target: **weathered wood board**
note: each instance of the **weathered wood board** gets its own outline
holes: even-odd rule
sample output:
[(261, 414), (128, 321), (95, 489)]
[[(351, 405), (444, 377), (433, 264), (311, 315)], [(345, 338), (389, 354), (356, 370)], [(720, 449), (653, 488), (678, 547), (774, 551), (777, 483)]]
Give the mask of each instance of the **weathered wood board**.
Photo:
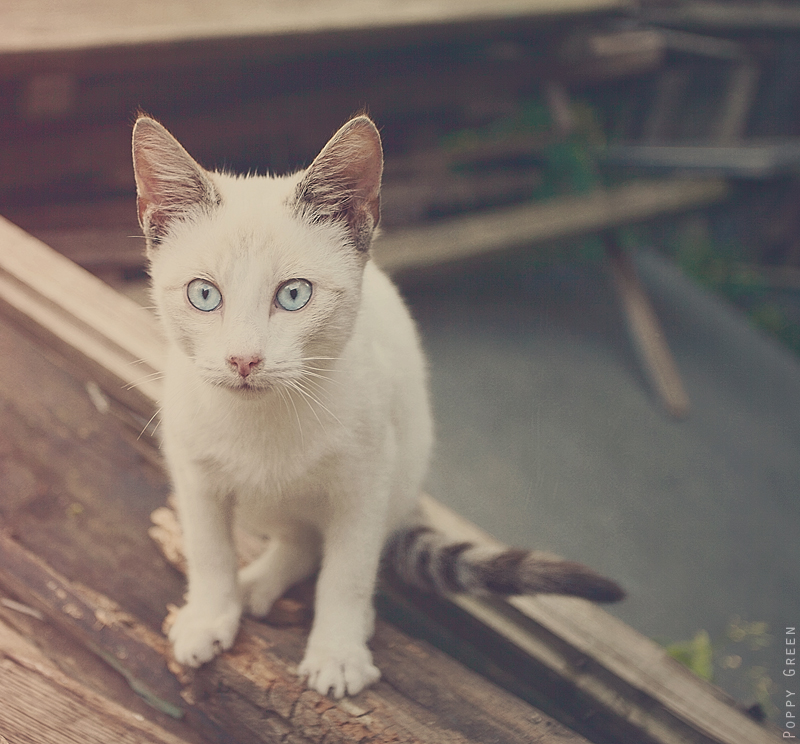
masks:
[[(363, 51), (358, 43), (335, 48), (336, 53), (265, 59), (269, 44), (259, 53), (244, 54), (240, 44), (231, 41), (231, 59), (214, 64), (204, 47), (190, 61), (171, 65), (164, 59), (173, 49), (138, 53), (157, 68), (140, 73), (123, 70), (112, 74), (113, 64), (97, 63), (98, 70), (72, 71), (72, 62), (51, 61), (51, 69), (37, 70), (33, 60), (16, 60), (4, 74), (5, 59), (0, 52), (0, 201), (17, 205), (29, 195), (36, 203), (52, 199), (54, 193), (100, 197), (133, 192), (129, 125), (138, 107), (161, 119), (200, 162), (209, 167), (255, 168), (283, 172), (310, 163), (320, 145), (353, 113), (366, 108), (387, 132), (387, 153), (435, 147), (443, 133), (515, 114), (526, 101), (535, 100), (543, 81), (616, 78), (655, 68), (664, 53), (658, 37), (651, 32), (610, 32), (564, 28), (553, 34), (538, 29), (513, 41), (484, 29), (475, 41), (457, 43), (449, 37), (422, 47), (416, 36), (384, 53)], [(495, 53), (503, 43), (513, 48), (510, 54)], [(173, 83), (167, 88), (161, 83), (166, 75)]]
[(74, 680), (60, 671), (31, 643), (0, 620), (0, 743), (35, 742), (39, 744), (133, 744), (186, 744), (186, 741), (158, 727), (139, 714), (133, 713)]

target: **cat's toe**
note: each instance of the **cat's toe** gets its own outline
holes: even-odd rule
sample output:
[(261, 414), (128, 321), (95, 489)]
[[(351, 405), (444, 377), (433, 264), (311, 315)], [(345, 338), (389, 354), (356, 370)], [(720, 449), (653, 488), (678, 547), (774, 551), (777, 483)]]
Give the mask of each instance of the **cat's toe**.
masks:
[(298, 669), (300, 676), (306, 677), (308, 686), (323, 695), (329, 694), (338, 699), (346, 695), (356, 695), (366, 687), (376, 682), (380, 677), (380, 672), (372, 662), (372, 655), (366, 647), (360, 647), (347, 650), (326, 651), (309, 649)]
[(169, 633), (169, 638), (173, 645), (173, 654), (179, 663), (187, 666), (198, 667), (211, 660), (220, 653), (233, 645), (239, 625), (241, 607), (233, 604), (224, 611), (215, 613), (187, 604), (179, 612)]

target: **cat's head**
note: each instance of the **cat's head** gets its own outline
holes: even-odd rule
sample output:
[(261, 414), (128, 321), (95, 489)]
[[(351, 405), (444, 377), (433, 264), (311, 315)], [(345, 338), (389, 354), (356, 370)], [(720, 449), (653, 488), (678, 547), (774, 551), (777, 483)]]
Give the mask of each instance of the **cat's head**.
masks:
[(147, 241), (154, 300), (170, 341), (187, 354), (205, 381), (234, 390), (264, 391), (326, 365), (340, 354), (353, 330), (360, 303), (363, 272), (375, 228), (379, 222), (382, 155), (379, 133), (369, 117), (355, 117), (338, 131), (307, 170), (288, 176), (234, 176), (203, 169), (164, 127), (144, 115), (136, 121), (133, 137), (133, 155), (139, 220)]

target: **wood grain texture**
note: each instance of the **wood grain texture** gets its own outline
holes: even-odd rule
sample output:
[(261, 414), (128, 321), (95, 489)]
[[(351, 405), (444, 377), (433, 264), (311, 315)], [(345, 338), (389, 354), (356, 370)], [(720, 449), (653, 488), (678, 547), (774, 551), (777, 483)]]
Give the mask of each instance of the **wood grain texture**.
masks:
[[(378, 622), (372, 645), (376, 661), (384, 671), (384, 680), (359, 696), (336, 702), (307, 689), (295, 670), (304, 650), (309, 625), (273, 627), (245, 619), (233, 649), (199, 670), (183, 670), (171, 660), (166, 641), (109, 599), (67, 579), (0, 532), (0, 585), (43, 613), (48, 620), (76, 638), (126, 678), (133, 688), (157, 709), (179, 718), (185, 715), (200, 733), (234, 743), (284, 741), (311, 742), (435, 744), (441, 742), (476, 744), (489, 741), (585, 744), (585, 740), (426, 644), (412, 640), (384, 622)], [(7, 678), (32, 700), (18, 700), (18, 694), (10, 692), (12, 724), (31, 707), (40, 706), (39, 716), (50, 726), (58, 725), (58, 712), (47, 718), (45, 690), (31, 683), (26, 687), (15, 674)], [(88, 731), (86, 741), (96, 741)]]
[(186, 744), (183, 740), (124, 708), (87, 687), (76, 682), (53, 666), (31, 643), (0, 621), (0, 738), (16, 744), (117, 744)]
[(158, 329), (145, 309), (120, 295), (97, 278), (0, 217), (0, 301), (5, 315), (12, 316), (27, 331), (75, 362), (105, 390), (107, 394), (147, 420), (152, 414), (152, 403), (156, 398), (164, 348)]
[[(91, 650), (163, 715), (184, 716), (202, 735), (228, 742), (269, 741), (411, 742), (576, 741), (584, 740), (432, 648), (415, 642), (381, 622), (374, 649), (387, 678), (360, 703), (356, 699), (335, 703), (309, 690), (294, 672), (308, 636), (307, 611), (295, 615), (302, 623), (273, 627), (246, 621), (233, 653), (188, 676), (171, 664), (164, 635), (156, 631), (168, 602), (178, 604), (184, 587), (175, 574), (159, 560), (141, 522), (142, 509), (163, 495), (167, 476), (155, 473), (131, 441), (120, 434), (118, 423), (95, 407), (80, 382), (41, 353), (40, 348), (9, 328), (0, 322), (0, 514), (4, 530), (0, 535), (0, 586), (6, 596), (41, 613), (49, 625)], [(48, 693), (44, 686), (27, 687), (14, 675), (13, 684), (33, 697), (31, 701), (13, 699), (13, 711), (44, 704), (37, 696)], [(148, 473), (150, 491), (143, 491), (139, 469)], [(93, 731), (79, 728), (78, 735), (95, 742)], [(128, 741), (124, 736), (112, 734), (108, 741)], [(100, 585), (117, 599), (95, 590)], [(62, 726), (54, 712), (53, 726)], [(48, 557), (46, 561), (24, 546)]]

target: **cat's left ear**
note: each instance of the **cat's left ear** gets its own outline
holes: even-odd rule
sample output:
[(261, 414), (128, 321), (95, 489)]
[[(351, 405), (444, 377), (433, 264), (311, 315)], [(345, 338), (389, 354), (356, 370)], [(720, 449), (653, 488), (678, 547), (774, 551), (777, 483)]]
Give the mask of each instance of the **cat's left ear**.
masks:
[(314, 222), (340, 221), (347, 225), (355, 247), (365, 253), (369, 250), (373, 233), (380, 220), (380, 194), (383, 160), (380, 136), (375, 124), (366, 116), (360, 116), (351, 120), (336, 133), (313, 162), (297, 187), (296, 202), (299, 212)]
[(158, 244), (167, 234), (172, 223), (200, 210), (208, 210), (219, 204), (220, 198), (208, 174), (188, 153), (183, 147), (161, 124), (146, 116), (140, 116), (134, 126), (132, 147), (134, 170), (137, 189), (137, 202), (139, 221), (148, 243), (148, 248)]

